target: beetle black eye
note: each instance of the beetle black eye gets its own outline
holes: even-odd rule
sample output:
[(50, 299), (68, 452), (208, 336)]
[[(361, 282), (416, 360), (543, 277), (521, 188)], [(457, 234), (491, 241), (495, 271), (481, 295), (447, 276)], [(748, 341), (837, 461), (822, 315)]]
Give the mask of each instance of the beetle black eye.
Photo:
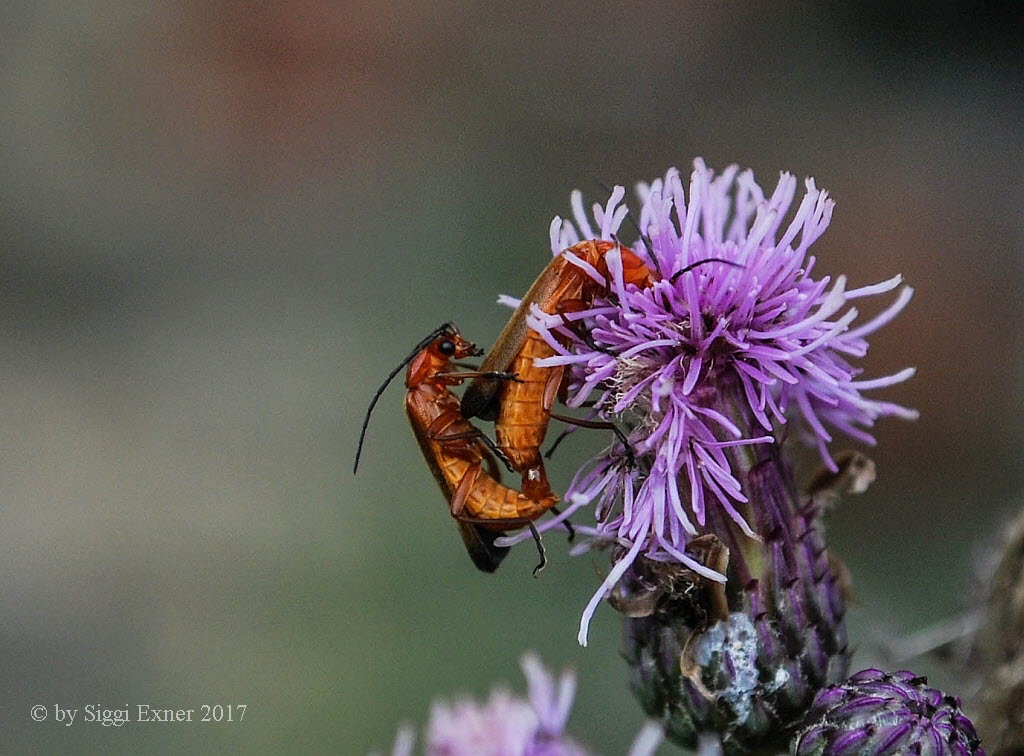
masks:
[(455, 352), (455, 344), (451, 340), (445, 339), (440, 342), (438, 346), (439, 350), (442, 354), (446, 356), (452, 356)]

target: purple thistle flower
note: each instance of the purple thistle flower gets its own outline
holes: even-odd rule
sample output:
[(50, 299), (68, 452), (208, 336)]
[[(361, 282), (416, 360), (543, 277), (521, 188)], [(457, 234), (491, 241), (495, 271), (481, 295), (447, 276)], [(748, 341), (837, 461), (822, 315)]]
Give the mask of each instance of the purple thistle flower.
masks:
[[(598, 604), (638, 556), (682, 564), (713, 581), (726, 578), (685, 554), (686, 543), (708, 529), (709, 511), (718, 510), (749, 538), (757, 539), (750, 522), (750, 503), (736, 461), (758, 444), (777, 444), (776, 434), (792, 415), (798, 419), (830, 470), (837, 467), (827, 448), (834, 430), (873, 445), (870, 429), (878, 418), (891, 415), (913, 420), (917, 412), (892, 403), (864, 398), (862, 392), (899, 383), (914, 375), (911, 368), (883, 378), (863, 380), (852, 361), (866, 355), (866, 336), (892, 320), (910, 300), (912, 288), (904, 286), (886, 310), (858, 326), (854, 301), (899, 288), (901, 276), (873, 285), (848, 290), (845, 276), (812, 278), (815, 260), (808, 250), (829, 225), (834, 202), (808, 178), (804, 197), (786, 223), (798, 182), (785, 172), (768, 198), (748, 171), (740, 173), (734, 165), (717, 177), (698, 158), (687, 193), (676, 169), (637, 190), (642, 203), (638, 226), (647, 234), (632, 247), (659, 278), (649, 289), (624, 285), (618, 252), (609, 253), (609, 294), (569, 319), (585, 323), (586, 336), (566, 326), (561, 315), (547, 315), (535, 307), (527, 321), (557, 353), (537, 364), (571, 366), (570, 407), (596, 397), (596, 414), (627, 426), (638, 465), (627, 466), (625, 449), (616, 444), (579, 472), (567, 492), (568, 509), (551, 527), (585, 504), (595, 503), (598, 526), (579, 529), (599, 543), (615, 542), (626, 549), (584, 611), (578, 640), (585, 646), (589, 621)], [(615, 239), (626, 213), (623, 187), (616, 187), (604, 207), (594, 205), (592, 226), (578, 191), (572, 197), (575, 225), (556, 217), (551, 226), (552, 251), (557, 255), (582, 238)]]
[(874, 668), (855, 673), (848, 681), (820, 691), (807, 715), (803, 728), (794, 739), (791, 752), (799, 756), (881, 756), (885, 754), (914, 754), (942, 756), (984, 756), (975, 728), (961, 710), (960, 700), (927, 686), (927, 680), (905, 670), (890, 675)]
[[(575, 693), (575, 675), (568, 669), (557, 679), (547, 672), (537, 657), (528, 653), (521, 658), (521, 667), (527, 680), (528, 701), (499, 688), (493, 691), (488, 701), (482, 704), (464, 698), (451, 702), (435, 702), (432, 708), (426, 734), (424, 753), (428, 756), (586, 756), (589, 752), (564, 733)], [(411, 756), (414, 741), (411, 731), (405, 727), (399, 730), (391, 756)]]

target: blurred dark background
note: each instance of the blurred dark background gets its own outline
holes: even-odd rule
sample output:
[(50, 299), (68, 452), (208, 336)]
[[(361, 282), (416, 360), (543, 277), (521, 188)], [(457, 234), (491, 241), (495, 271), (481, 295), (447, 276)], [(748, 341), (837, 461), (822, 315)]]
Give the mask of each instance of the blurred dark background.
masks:
[[(772, 187), (780, 170), (814, 176), (838, 201), (832, 227), (815, 247), (821, 272), (846, 272), (855, 286), (902, 273), (918, 292), (904, 316), (877, 336), (865, 365), (871, 377), (918, 365), (912, 382), (874, 395), (920, 408), (920, 422), (882, 421), (874, 453), (880, 477), (868, 494), (844, 502), (829, 518), (829, 541), (852, 569), (858, 599), (850, 622), (865, 665), (879, 642), (955, 614), (986, 542), (1021, 501), (1022, 100), (1012, 4), (726, 3), (534, 3), (84, 2), (6, 4), (0, 14), (0, 282), (3, 509), (0, 530), (0, 648), (9, 680), (0, 708), (9, 753), (363, 752), (387, 748), (400, 721), (425, 722), (432, 697), (483, 694), (500, 681), (521, 691), (518, 655), (535, 648), (549, 664), (576, 666), (581, 688), (569, 729), (606, 754), (623, 753), (642, 719), (626, 688), (616, 618), (599, 610), (587, 650), (575, 646), (577, 619), (605, 567), (598, 559), (569, 559), (560, 538), (547, 539), (552, 565), (535, 581), (531, 548), (518, 549), (494, 577), (473, 571), (403, 417), (400, 385), (387, 392), (371, 425), (359, 477), (350, 471), (361, 418), (377, 384), (429, 329), (450, 318), (473, 340), (488, 346), (508, 313), (493, 302), (500, 291), (520, 295), (547, 260), (550, 217), (568, 213), (571, 188), (603, 201), (600, 182), (632, 184), (702, 156), (718, 170), (735, 161)], [(193, 708), (205, 703), (249, 705), (243, 723), (63, 727), (52, 722), (52, 707), (89, 705)], [(606, 440), (581, 434), (566, 445), (552, 475), (563, 488), (573, 467)], [(958, 674), (921, 661), (916, 667), (957, 693)], [(50, 706), (51, 720), (36, 725), (28, 712), (36, 703)]]

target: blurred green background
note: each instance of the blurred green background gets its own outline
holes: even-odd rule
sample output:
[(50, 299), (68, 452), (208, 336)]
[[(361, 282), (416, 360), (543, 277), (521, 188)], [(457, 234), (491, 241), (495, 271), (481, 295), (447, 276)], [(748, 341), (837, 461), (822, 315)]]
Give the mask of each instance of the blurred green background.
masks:
[[(980, 550), (1021, 498), (1022, 106), (1014, 20), (998, 6), (939, 4), (922, 14), (865, 3), (533, 3), (109, 2), (7, 3), (0, 13), (0, 307), (3, 507), (0, 513), (0, 647), (8, 680), (1, 704), (5, 749), (13, 753), (362, 753), (387, 748), (400, 721), (425, 722), (432, 697), (484, 693), (496, 682), (523, 689), (517, 658), (535, 648), (549, 664), (578, 668), (580, 691), (569, 729), (605, 754), (623, 753), (643, 718), (627, 692), (616, 620), (609, 608), (598, 611), (587, 650), (575, 646), (577, 619), (605, 567), (598, 559), (568, 559), (560, 538), (548, 538), (551, 566), (534, 581), (532, 548), (518, 549), (494, 577), (473, 570), (404, 420), (400, 385), (385, 394), (370, 428), (359, 477), (350, 472), (360, 421), (376, 385), (428, 330), (448, 318), (485, 346), (507, 317), (495, 295), (522, 293), (548, 258), (547, 226), (576, 186), (603, 201), (600, 182), (633, 184), (703, 155), (715, 169), (736, 161), (773, 187), (779, 169), (815, 177), (838, 201), (831, 229), (815, 247), (821, 272), (846, 272), (855, 286), (903, 273), (918, 292), (905, 315), (875, 338), (865, 367), (871, 377), (918, 365), (912, 382), (875, 395), (920, 408), (920, 422), (880, 424), (876, 485), (830, 514), (830, 543), (852, 568), (858, 598), (850, 630), (866, 663), (878, 643), (957, 612)], [(183, 707), (247, 703), (242, 723), (62, 727), (52, 721), (52, 707)], [(573, 467), (606, 441), (601, 434), (580, 434), (566, 444), (551, 474), (562, 489)], [(935, 682), (956, 688), (958, 675), (921, 663)], [(29, 709), (50, 706), (50, 720), (33, 724)]]

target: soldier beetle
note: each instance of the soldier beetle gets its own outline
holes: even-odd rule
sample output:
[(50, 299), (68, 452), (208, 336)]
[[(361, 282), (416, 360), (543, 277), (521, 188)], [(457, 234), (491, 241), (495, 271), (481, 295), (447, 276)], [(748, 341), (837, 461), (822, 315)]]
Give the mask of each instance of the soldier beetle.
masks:
[[(542, 496), (550, 490), (540, 452), (550, 419), (554, 418), (572, 425), (613, 430), (626, 448), (627, 458), (632, 459), (631, 450), (622, 432), (612, 423), (579, 419), (552, 412), (552, 406), (562, 387), (565, 367), (537, 367), (534, 360), (554, 356), (554, 349), (538, 334), (527, 326), (527, 315), (534, 304), (545, 314), (560, 314), (570, 328), (566, 313), (589, 309), (598, 295), (607, 294), (610, 287), (610, 273), (607, 260), (608, 253), (617, 249), (620, 255), (623, 283), (647, 289), (662, 277), (630, 249), (616, 241), (588, 240), (573, 245), (552, 259), (530, 287), (480, 366), (481, 375), (473, 378), (462, 398), (461, 409), (464, 416), (494, 421), (497, 446), (510, 463), (523, 477), (522, 491), (530, 497)], [(668, 280), (673, 284), (683, 274), (703, 264), (717, 262), (740, 267), (738, 263), (720, 258), (705, 258), (676, 271)], [(521, 380), (514, 382), (493, 379), (489, 373), (516, 372)], [(598, 282), (585, 270), (586, 265), (597, 271), (605, 283)]]
[(471, 424), (461, 412), (459, 399), (449, 388), (474, 378), (512, 383), (518, 381), (514, 374), (503, 371), (481, 371), (453, 372), (453, 361), (483, 354), (475, 345), (465, 340), (451, 323), (445, 323), (420, 342), (409, 356), (392, 371), (373, 397), (365, 417), (358, 444), (355, 465), (356, 470), (370, 415), (378, 399), (391, 380), (407, 364), (405, 410), (424, 457), (445, 497), (469, 555), (479, 570), (494, 572), (508, 552), (508, 547), (497, 546), (494, 541), (507, 530), (528, 526), (539, 550), (540, 562), (534, 569), (535, 575), (546, 565), (546, 557), (540, 536), (533, 522), (545, 512), (554, 509), (558, 499), (549, 489), (543, 496), (532, 498), (501, 484), (496, 446), (482, 432)]
[[(574, 245), (552, 259), (528, 290), (481, 365), (482, 375), (474, 378), (463, 396), (461, 407), (463, 416), (494, 420), (497, 446), (515, 469), (523, 475), (523, 490), (527, 495), (541, 496), (550, 489), (539, 452), (551, 417), (576, 425), (614, 430), (625, 441), (613, 424), (579, 419), (553, 413), (551, 409), (562, 385), (564, 367), (535, 367), (535, 359), (552, 356), (554, 351), (539, 334), (528, 328), (526, 318), (531, 306), (535, 304), (546, 314), (563, 314), (589, 308), (597, 296), (608, 289), (609, 272), (606, 257), (613, 248), (620, 251), (624, 281), (645, 288), (653, 285), (656, 276), (633, 251), (615, 242), (588, 240)], [(514, 372), (521, 378), (516, 383), (488, 378), (488, 372)], [(606, 278), (605, 285), (595, 281), (572, 257), (578, 258)]]

